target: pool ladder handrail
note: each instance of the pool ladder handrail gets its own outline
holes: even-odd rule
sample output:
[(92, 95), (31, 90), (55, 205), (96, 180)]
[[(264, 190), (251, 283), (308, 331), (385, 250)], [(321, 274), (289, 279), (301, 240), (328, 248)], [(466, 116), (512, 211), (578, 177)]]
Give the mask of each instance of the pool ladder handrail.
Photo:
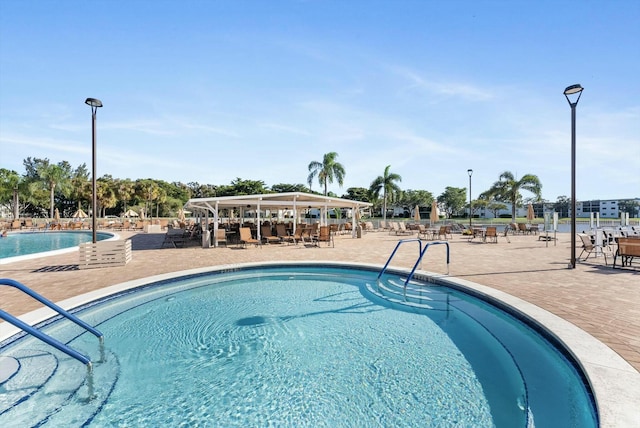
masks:
[(399, 240), (395, 248), (388, 259), (386, 263), (378, 275), (377, 280), (379, 289), (380, 279), (386, 270), (389, 264), (395, 255), (401, 245), (407, 242), (419, 242), (419, 255), (410, 273), (404, 283), (404, 292), (406, 297), (406, 289), (409, 282), (412, 278), (416, 270), (420, 264), (424, 255), (428, 249), (430, 245), (439, 245), (443, 244), (446, 245), (447, 269), (446, 275), (449, 275), (450, 251), (449, 243), (446, 241), (435, 241), (427, 243), (423, 250), (422, 245), (422, 240), (415, 238), (407, 239)]
[[(89, 394), (90, 399), (93, 395), (93, 367), (90, 358), (82, 354), (52, 337), (42, 332), (36, 328), (24, 322), (3, 310), (0, 309), (0, 318), (27, 333), (35, 337), (84, 364), (87, 368), (87, 374)], [(100, 362), (104, 362), (104, 335), (98, 330), (39, 294), (17, 281), (6, 278), (0, 278), (0, 286), (5, 285), (14, 287), (37, 300), (54, 311), (73, 322), (87, 331), (98, 337), (100, 348)]]

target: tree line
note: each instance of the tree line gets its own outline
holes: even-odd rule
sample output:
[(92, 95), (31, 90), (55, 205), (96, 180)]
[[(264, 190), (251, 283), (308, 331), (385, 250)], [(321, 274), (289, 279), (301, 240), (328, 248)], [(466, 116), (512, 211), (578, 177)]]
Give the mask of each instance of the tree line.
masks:
[[(373, 179), (368, 187), (351, 187), (341, 196), (328, 191), (328, 185), (335, 182), (342, 187), (346, 173), (345, 167), (337, 161), (337, 152), (329, 152), (319, 161), (311, 161), (308, 166), (307, 185), (282, 183), (267, 186), (264, 181), (237, 178), (227, 185), (201, 184), (197, 182), (168, 182), (152, 178), (131, 180), (104, 175), (96, 179), (98, 216), (120, 215), (130, 209), (157, 217), (172, 217), (191, 198), (293, 192), (318, 193), (312, 187), (315, 180), (321, 187), (324, 195), (373, 203), (373, 214), (384, 218), (393, 213), (393, 208), (399, 208), (407, 217), (416, 206), (430, 208), (435, 198), (441, 212), (449, 218), (464, 214), (469, 208), (466, 188), (447, 187), (436, 199), (428, 190), (401, 189), (402, 176), (390, 170), (392, 165), (387, 165), (381, 175)], [(12, 212), (27, 217), (53, 217), (57, 207), (62, 217), (71, 217), (77, 210), (82, 209), (88, 212), (91, 208), (92, 184), (86, 164), (74, 167), (66, 161), (55, 163), (45, 159), (27, 157), (23, 162), (25, 170), (23, 174), (0, 167), (0, 204)], [(483, 207), (497, 212), (506, 208), (503, 202), (511, 203), (514, 220), (516, 207), (523, 204), (522, 190), (529, 191), (532, 195), (527, 201), (540, 201), (542, 186), (537, 176), (528, 173), (519, 179), (506, 170), (491, 187), (472, 202), (470, 208), (472, 214)]]

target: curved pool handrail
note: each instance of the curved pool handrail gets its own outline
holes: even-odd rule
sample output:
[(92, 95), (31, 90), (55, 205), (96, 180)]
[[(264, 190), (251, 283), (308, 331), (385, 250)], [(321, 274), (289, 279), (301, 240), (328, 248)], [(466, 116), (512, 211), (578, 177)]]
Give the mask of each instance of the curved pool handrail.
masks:
[(446, 275), (449, 275), (450, 253), (450, 249), (448, 241), (435, 241), (427, 243), (423, 250), (422, 245), (422, 240), (415, 238), (411, 239), (404, 239), (399, 241), (388, 259), (386, 263), (378, 275), (377, 279), (379, 280), (382, 276), (385, 271), (401, 245), (407, 242), (419, 242), (419, 255), (411, 271), (404, 284), (405, 288), (413, 276), (415, 271), (420, 264), (424, 255), (428, 249), (430, 245), (435, 245), (446, 244), (446, 253), (447, 271)]
[(46, 334), (24, 322), (10, 314), (0, 309), (0, 319), (1, 319), (9, 323), (55, 348), (62, 352), (86, 365), (92, 365), (91, 360), (86, 356), (78, 352), (54, 338)]
[(413, 239), (405, 239), (399, 240), (396, 246), (388, 259), (386, 263), (378, 275), (377, 279), (380, 279), (383, 274), (386, 270), (389, 264), (395, 255), (397, 251), (401, 245), (407, 242), (418, 242), (419, 244), (419, 259), (421, 259), (422, 249), (422, 240), (415, 238), (411, 238)]
[(0, 286), (5, 285), (14, 287), (27, 294), (66, 318), (98, 337), (102, 343), (104, 337), (102, 333), (93, 327), (49, 300), (17, 281), (6, 278), (0, 278)]
[(442, 244), (446, 245), (446, 251), (447, 275), (449, 275), (450, 253), (450, 249), (448, 241), (433, 241), (435, 242), (430, 242), (426, 244), (425, 248), (421, 252), (419, 257), (410, 273), (405, 282), (405, 288), (413, 276), (414, 273), (430, 245), (438, 245)]

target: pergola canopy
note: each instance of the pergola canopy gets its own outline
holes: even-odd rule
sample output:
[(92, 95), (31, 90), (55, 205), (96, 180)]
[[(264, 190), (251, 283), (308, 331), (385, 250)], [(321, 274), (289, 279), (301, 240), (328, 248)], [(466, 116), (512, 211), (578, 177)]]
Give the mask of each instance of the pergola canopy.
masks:
[[(351, 216), (359, 217), (359, 210), (374, 205), (370, 203), (346, 199), (330, 197), (299, 192), (291, 192), (287, 193), (280, 193), (200, 198), (193, 198), (186, 202), (184, 208), (205, 216), (205, 221), (209, 222), (209, 213), (213, 213), (214, 225), (214, 246), (218, 247), (217, 236), (220, 209), (229, 209), (243, 211), (256, 210), (256, 221), (260, 223), (260, 211), (290, 210), (294, 212), (294, 217), (298, 218), (298, 213), (306, 209), (318, 209), (324, 214), (320, 216), (320, 223), (325, 222), (327, 213), (330, 209), (343, 208), (351, 209)], [(209, 245), (209, 239), (206, 231), (203, 240), (203, 247)], [(258, 228), (257, 234), (260, 241), (260, 232)], [(355, 227), (351, 233), (355, 237)], [(297, 226), (294, 221), (294, 231)]]
[(268, 210), (297, 210), (311, 208), (326, 209), (343, 208), (347, 208), (355, 210), (372, 206), (373, 204), (366, 202), (352, 200), (305, 193), (301, 192), (290, 192), (286, 193), (275, 193), (269, 194), (247, 195), (201, 198), (193, 198), (186, 202), (184, 209), (207, 211), (216, 214), (218, 209), (241, 208)]

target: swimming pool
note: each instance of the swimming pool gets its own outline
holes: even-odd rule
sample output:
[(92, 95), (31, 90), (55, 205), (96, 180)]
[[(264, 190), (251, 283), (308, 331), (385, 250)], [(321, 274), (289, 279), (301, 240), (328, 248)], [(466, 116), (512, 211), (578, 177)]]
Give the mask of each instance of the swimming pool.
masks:
[[(5, 237), (0, 239), (0, 264), (10, 262), (21, 260), (25, 256), (36, 254), (68, 249), (79, 246), (82, 243), (92, 241), (92, 231), (48, 231), (46, 232), (32, 232), (10, 233)], [(110, 233), (96, 232), (96, 238), (98, 241), (112, 238), (114, 235)], [(39, 254), (40, 257), (48, 254)]]
[[(79, 426), (86, 421), (92, 426), (214, 425), (219, 426), (475, 426), (597, 426), (597, 417), (589, 390), (572, 361), (540, 334), (516, 318), (454, 288), (422, 284), (426, 306), (407, 306), (390, 302), (376, 292), (376, 271), (357, 267), (293, 265), (226, 269), (152, 283), (84, 307), (76, 314), (106, 333), (107, 361), (95, 365), (96, 399), (87, 402), (83, 365), (27, 337), (4, 345), (0, 354), (40, 368), (29, 375), (23, 369), (1, 386), (0, 424), (15, 423)], [(43, 330), (98, 360), (97, 340), (65, 322), (49, 322)], [(385, 275), (384, 282), (402, 281), (402, 274)]]

